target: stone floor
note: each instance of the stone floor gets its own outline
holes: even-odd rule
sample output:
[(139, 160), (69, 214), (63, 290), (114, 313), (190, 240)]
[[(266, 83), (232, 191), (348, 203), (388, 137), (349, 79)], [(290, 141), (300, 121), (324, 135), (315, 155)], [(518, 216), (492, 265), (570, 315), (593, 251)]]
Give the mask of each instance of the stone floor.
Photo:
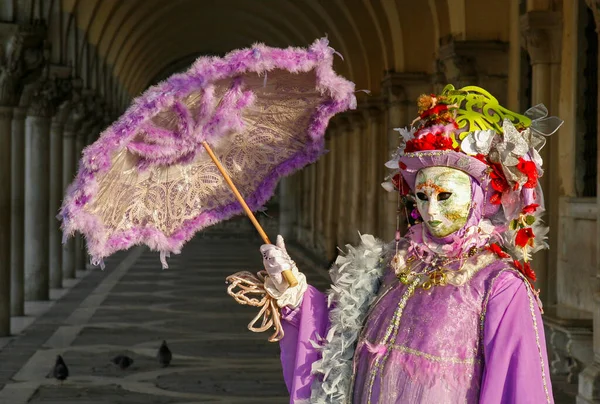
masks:
[[(140, 248), (117, 254), (108, 260), (106, 271), (93, 269), (36, 321), (21, 334), (6, 341), (0, 353), (0, 404), (42, 403), (47, 404), (120, 404), (265, 403), (285, 403), (289, 400), (280, 367), (278, 345), (267, 341), (268, 334), (255, 334), (245, 328), (255, 313), (255, 309), (238, 305), (226, 292), (225, 276), (240, 270), (258, 271), (262, 266), (258, 248), (261, 243), (256, 236), (228, 238), (210, 234), (195, 239), (186, 246), (182, 254), (169, 259), (169, 269), (162, 270), (157, 254)], [(70, 370), (70, 377), (64, 384), (47, 377), (57, 354), (62, 354)], [(162, 341), (166, 340), (174, 355), (172, 366), (161, 368), (156, 359), (156, 352)], [(121, 352), (135, 359), (133, 365), (124, 371), (111, 364), (109, 360)]]
[[(238, 305), (226, 292), (225, 276), (240, 270), (258, 271), (262, 266), (258, 248), (260, 242), (253, 233), (229, 235), (213, 231), (196, 238), (186, 245), (182, 254), (169, 259), (169, 269), (162, 271), (157, 253), (151, 253), (141, 247), (116, 254), (108, 260), (106, 271), (94, 269), (79, 273), (78, 282), (71, 282), (69, 291), (57, 294), (58, 299), (45, 309), (37, 320), (25, 319), (29, 326), (17, 336), (0, 341), (0, 404), (155, 404), (240, 403), (254, 404), (287, 403), (288, 398), (281, 371), (278, 345), (266, 341), (269, 334), (257, 334), (247, 331), (246, 326), (255, 313), (255, 309)], [(323, 290), (327, 285), (326, 272), (312, 263), (301, 259), (300, 251), (290, 246), (289, 250), (309, 279), (310, 283)], [(62, 355), (70, 369), (70, 377), (64, 384), (47, 377), (57, 354)], [(165, 339), (174, 355), (171, 367), (161, 368), (156, 359), (156, 351)], [(126, 354), (135, 360), (128, 370), (122, 370), (111, 364), (110, 359), (119, 354)], [(558, 393), (555, 401), (561, 404), (574, 403), (573, 397)]]

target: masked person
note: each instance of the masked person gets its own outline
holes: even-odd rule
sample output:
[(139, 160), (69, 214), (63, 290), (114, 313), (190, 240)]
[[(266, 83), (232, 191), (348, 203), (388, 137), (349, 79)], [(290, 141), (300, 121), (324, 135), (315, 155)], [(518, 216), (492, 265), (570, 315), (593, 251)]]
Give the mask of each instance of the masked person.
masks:
[[(472, 86), (457, 90), (448, 85), (440, 95), (422, 96), (418, 99), (419, 115), (409, 129), (401, 129), (401, 146), (388, 166), (398, 170), (387, 188), (397, 190), (402, 197), (413, 196), (422, 222), (411, 227), (405, 236), (387, 245), (368, 235), (361, 236), (362, 243), (338, 258), (330, 272), (333, 284), (326, 296), (308, 284), (286, 251), (283, 239), (261, 247), (267, 276), (265, 288), (280, 308), (284, 335), (280, 342), (283, 371), (292, 402), (345, 403), (553, 403), (540, 303), (532, 282), (536, 279), (529, 262), (533, 253), (548, 246), (544, 241), (547, 231), (540, 218), (544, 209), (542, 192), (538, 179), (542, 174), (540, 151), (546, 136), (556, 131), (562, 122), (539, 105), (520, 115), (503, 108), (486, 90)], [(300, 283), (290, 288), (280, 273), (290, 268)]]

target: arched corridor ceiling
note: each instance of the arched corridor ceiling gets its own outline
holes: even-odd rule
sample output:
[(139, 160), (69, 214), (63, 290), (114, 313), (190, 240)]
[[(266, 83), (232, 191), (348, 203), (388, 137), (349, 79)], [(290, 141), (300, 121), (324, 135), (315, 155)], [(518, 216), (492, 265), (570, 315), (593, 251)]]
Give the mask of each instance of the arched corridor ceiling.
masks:
[[(438, 45), (443, 38), (508, 40), (508, 11), (505, 0), (486, 0), (484, 10), (480, 0), (297, 0), (94, 0), (62, 0), (62, 9), (68, 16), (66, 45), (70, 28), (75, 26), (83, 40), (78, 42), (81, 49), (76, 52), (76, 65), (82, 65), (83, 45), (87, 42), (95, 48), (96, 57), (103, 61), (130, 97), (137, 95), (156, 80), (184, 67), (199, 54), (224, 54), (230, 50), (260, 42), (273, 46), (306, 46), (318, 38), (328, 34), (331, 45), (345, 57), (336, 61), (338, 71), (356, 83), (358, 88), (369, 89), (377, 94), (383, 73), (387, 71), (430, 73), (433, 67), (432, 60)], [(497, 18), (477, 19), (479, 13), (493, 13)], [(95, 67), (100, 64), (96, 59), (91, 62)], [(477, 21), (486, 21), (483, 26)]]

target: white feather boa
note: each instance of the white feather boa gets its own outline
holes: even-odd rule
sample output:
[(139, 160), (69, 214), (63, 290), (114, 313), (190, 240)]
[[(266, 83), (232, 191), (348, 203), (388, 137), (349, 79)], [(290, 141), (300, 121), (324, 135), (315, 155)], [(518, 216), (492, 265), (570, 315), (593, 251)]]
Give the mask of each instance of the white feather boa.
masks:
[(339, 255), (329, 273), (333, 283), (328, 293), (328, 306), (333, 308), (329, 311), (330, 328), (326, 336), (313, 345), (321, 351), (321, 358), (312, 365), (312, 373), (316, 375), (312, 387), (310, 403), (333, 403), (342, 404), (351, 402), (351, 387), (353, 360), (356, 344), (368, 310), (376, 297), (386, 265), (384, 243), (369, 235), (361, 235), (361, 242), (356, 248), (347, 244), (348, 253), (344, 256)]

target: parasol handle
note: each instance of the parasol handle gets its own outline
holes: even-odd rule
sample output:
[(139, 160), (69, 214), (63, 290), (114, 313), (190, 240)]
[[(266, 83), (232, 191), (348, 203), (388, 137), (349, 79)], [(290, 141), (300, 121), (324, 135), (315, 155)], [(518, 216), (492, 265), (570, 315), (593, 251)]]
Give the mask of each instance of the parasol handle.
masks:
[[(267, 235), (248, 206), (240, 193), (223, 166), (216, 156), (207, 142), (203, 140), (202, 144), (210, 157), (215, 164), (229, 186), (245, 212), (266, 244), (271, 244), (271, 243)], [(291, 288), (299, 284), (294, 276), (291, 270), (286, 270), (281, 272)]]

